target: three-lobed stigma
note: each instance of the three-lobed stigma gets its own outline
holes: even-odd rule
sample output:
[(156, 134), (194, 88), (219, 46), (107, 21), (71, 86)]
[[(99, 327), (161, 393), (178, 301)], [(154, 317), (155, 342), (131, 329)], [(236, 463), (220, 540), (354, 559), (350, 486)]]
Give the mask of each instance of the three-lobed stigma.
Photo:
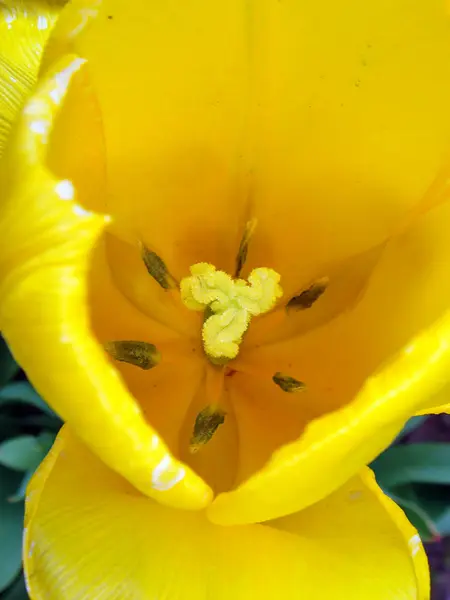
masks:
[(202, 338), (206, 355), (214, 362), (225, 362), (235, 358), (238, 354), (243, 335), (248, 327), (252, 317), (263, 314), (271, 310), (284, 292), (279, 284), (280, 276), (274, 269), (264, 268), (258, 268), (253, 270), (246, 281), (242, 279), (234, 279), (226, 272), (218, 270), (212, 265), (208, 263), (198, 263), (190, 267), (191, 275), (182, 279), (180, 284), (181, 298), (183, 302), (189, 309), (197, 311), (207, 311), (208, 316), (204, 321), (202, 331)]

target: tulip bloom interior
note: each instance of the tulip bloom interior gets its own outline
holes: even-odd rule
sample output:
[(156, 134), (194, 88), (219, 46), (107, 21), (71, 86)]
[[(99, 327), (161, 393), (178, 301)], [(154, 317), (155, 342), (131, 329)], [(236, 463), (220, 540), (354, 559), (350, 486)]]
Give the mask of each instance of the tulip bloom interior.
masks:
[[(323, 424), (328, 437), (340, 426), (320, 420), (344, 409), (355, 415), (377, 405), (381, 395), (359, 394), (367, 379), (409, 345), (415, 333), (433, 323), (447, 305), (446, 295), (429, 291), (444, 280), (445, 263), (434, 258), (446, 249), (445, 206), (430, 213), (427, 203), (439, 202), (439, 192), (426, 194), (444, 163), (450, 125), (437, 109), (450, 94), (450, 83), (446, 76), (432, 81), (434, 109), (429, 111), (421, 76), (428, 81), (430, 59), (445, 68), (446, 34), (441, 40), (412, 18), (403, 34), (407, 40), (421, 32), (420, 64), (411, 64), (405, 50), (393, 52), (398, 33), (375, 48), (376, 33), (363, 9), (358, 9), (359, 26), (350, 30), (340, 62), (317, 48), (317, 30), (337, 41), (332, 8), (323, 20), (321, 10), (278, 6), (270, 1), (254, 13), (251, 28), (238, 1), (219, 9), (197, 2), (195, 35), (188, 7), (176, 15), (161, 9), (147, 12), (141, 24), (127, 20), (115, 3), (101, 8), (98, 19), (77, 38), (75, 49), (90, 62), (72, 83), (53, 130), (47, 165), (59, 178), (73, 181), (79, 202), (87, 209), (112, 215), (112, 220), (93, 252), (88, 290), (91, 325), (101, 345), (114, 344), (113, 362), (146, 418), (176, 458), (193, 469), (217, 494), (237, 488), (267, 466), (276, 451), (301, 438), (312, 422)], [(245, 281), (258, 269), (266, 269), (278, 282), (263, 313), (251, 315), (248, 304), (234, 313), (220, 297)], [(383, 428), (383, 416), (373, 417), (364, 434), (367, 463), (392, 438), (412, 411), (396, 401)], [(198, 265), (209, 265), (209, 278), (222, 277), (216, 285), (197, 275), (197, 288), (211, 293), (203, 303), (185, 291)], [(159, 352), (153, 369), (140, 369), (128, 355), (145, 343)], [(210, 329), (235, 349), (216, 356), (204, 334)], [(119, 55), (113, 51), (117, 32), (137, 39)], [(377, 8), (377, 19), (385, 19), (385, 5)], [(354, 435), (347, 420), (342, 437)], [(211, 307), (222, 302), (219, 316)], [(397, 162), (391, 170), (394, 148)], [(199, 434), (207, 443), (197, 445)], [(391, 17), (400, 24), (400, 14)]]
[[(131, 497), (136, 514), (129, 521), (148, 536), (157, 531), (201, 532), (208, 544), (192, 543), (200, 554), (227, 545), (240, 557), (249, 539), (287, 553), (278, 566), (286, 581), (286, 598), (296, 598), (291, 576), (315, 540), (308, 518), (345, 577), (334, 583), (339, 597), (352, 598), (330, 531), (334, 520), (320, 527), (321, 515), (333, 506), (345, 520), (356, 500), (367, 502), (367, 520), (361, 507), (354, 512), (376, 537), (378, 524), (392, 518), (384, 530), (399, 579), (380, 580), (366, 598), (427, 598), (426, 570), (418, 539), (363, 469), (390, 443), (411, 415), (445, 408), (450, 356), (449, 257), (450, 25), (447, 5), (439, 0), (405, 2), (383, 0), (370, 7), (356, 0), (309, 2), (301, 0), (136, 2), (74, 0), (63, 9), (45, 47), (36, 82), (12, 108), (1, 166), (4, 200), (0, 213), (0, 322), (7, 340), (37, 388), (67, 422), (58, 443), (32, 483), (28, 514), (28, 549), (37, 539), (43, 550), (36, 559), (30, 554), (30, 585), (37, 597), (76, 598), (78, 571), (56, 583), (44, 558), (46, 550), (66, 566), (72, 559), (55, 531), (65, 530), (74, 549), (91, 557), (89, 542), (78, 542), (57, 506), (70, 506), (77, 523), (85, 518), (77, 509), (92, 497), (95, 516), (104, 498), (112, 498), (107, 514), (114, 522)], [(254, 566), (245, 564), (238, 598), (245, 597)], [(366, 570), (360, 569), (354, 598), (361, 597)], [(260, 597), (274, 598), (277, 576)], [(186, 597), (207, 598), (200, 583)], [(142, 590), (161, 589), (140, 574)], [(99, 536), (107, 546), (109, 527), (102, 522)], [(357, 548), (356, 524), (347, 548)], [(120, 536), (126, 535), (127, 521), (119, 521)], [(86, 464), (85, 484), (75, 489), (83, 471)], [(117, 581), (106, 598), (116, 598)], [(306, 598), (315, 586), (304, 583)], [(71, 500), (59, 495), (71, 489)]]

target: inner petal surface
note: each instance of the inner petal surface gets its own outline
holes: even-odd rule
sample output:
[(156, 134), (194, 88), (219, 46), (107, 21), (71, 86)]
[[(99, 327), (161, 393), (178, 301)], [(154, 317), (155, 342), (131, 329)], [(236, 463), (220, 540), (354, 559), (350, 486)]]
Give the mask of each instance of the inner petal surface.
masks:
[[(149, 4), (136, 20), (119, 0), (106, 0), (94, 25), (76, 42), (81, 52), (88, 55), (103, 115), (110, 176), (109, 208), (126, 224), (125, 238), (132, 231), (157, 248), (179, 277), (194, 263), (204, 259), (230, 272), (244, 217), (249, 210), (259, 221), (247, 268), (264, 265), (283, 273), (287, 293), (294, 292), (299, 280), (307, 281), (322, 264), (362, 252), (384, 240), (409, 208), (417, 202), (433, 179), (448, 150), (450, 118), (447, 108), (450, 97), (450, 37), (445, 5), (439, 0), (409, 2), (405, 21), (405, 3), (383, 0), (369, 9), (355, 0), (342, 3), (264, 0), (260, 2), (194, 0), (188, 7), (176, 2)], [(121, 53), (113, 52), (119, 30), (124, 43)], [(138, 91), (130, 103), (130, 90)]]

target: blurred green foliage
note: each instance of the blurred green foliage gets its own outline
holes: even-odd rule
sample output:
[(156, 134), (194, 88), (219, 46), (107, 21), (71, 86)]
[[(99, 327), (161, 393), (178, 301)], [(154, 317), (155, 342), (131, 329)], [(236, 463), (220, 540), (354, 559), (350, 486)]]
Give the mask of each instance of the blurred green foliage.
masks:
[(5, 342), (0, 337), (0, 600), (27, 600), (28, 597), (23, 579), (21, 563), (21, 550), (24, 510), (24, 498), (27, 485), (32, 475), (50, 448), (61, 425), (61, 421), (45, 403), (29, 383), (12, 356)]
[[(429, 442), (402, 444), (400, 439), (400, 443), (394, 445), (389, 448), (376, 459), (371, 466), (375, 471), (378, 483), (388, 495), (400, 505), (418, 531), (424, 541), (434, 540), (450, 535), (450, 442)], [(405, 433), (410, 433), (413, 427), (421, 425), (421, 421), (411, 421), (407, 426)]]

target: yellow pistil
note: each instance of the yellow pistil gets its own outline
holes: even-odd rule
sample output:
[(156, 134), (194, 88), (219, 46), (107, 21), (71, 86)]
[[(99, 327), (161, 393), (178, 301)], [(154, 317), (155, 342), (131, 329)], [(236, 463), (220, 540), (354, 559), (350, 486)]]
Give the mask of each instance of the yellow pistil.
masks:
[(231, 360), (237, 356), (242, 337), (248, 327), (252, 317), (265, 313), (273, 308), (278, 298), (282, 296), (282, 289), (279, 284), (280, 276), (276, 271), (266, 268), (258, 268), (253, 270), (246, 281), (242, 279), (234, 279), (223, 271), (217, 270), (213, 265), (206, 263), (198, 263), (190, 267), (191, 275), (182, 280), (180, 286), (182, 300), (189, 309), (199, 311), (207, 311), (208, 316), (203, 323), (202, 335), (205, 352), (213, 361)]

